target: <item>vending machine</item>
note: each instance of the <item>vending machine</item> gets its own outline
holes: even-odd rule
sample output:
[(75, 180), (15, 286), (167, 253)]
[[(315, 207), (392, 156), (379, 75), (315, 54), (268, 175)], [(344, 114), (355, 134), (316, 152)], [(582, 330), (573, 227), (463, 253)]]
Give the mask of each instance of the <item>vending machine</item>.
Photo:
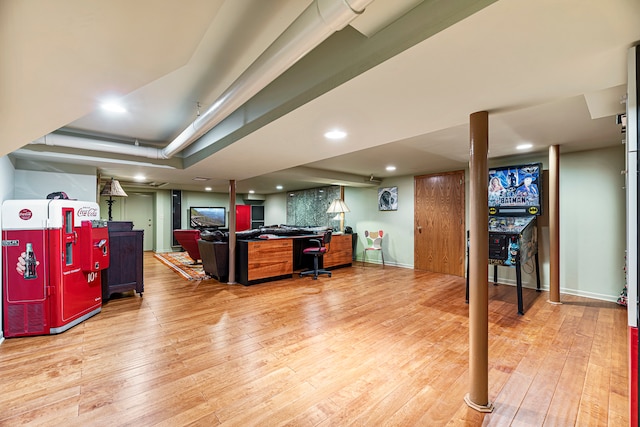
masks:
[(5, 337), (13, 337), (61, 333), (101, 311), (101, 271), (109, 265), (109, 252), (107, 222), (100, 219), (99, 204), (72, 200), (47, 200), (6, 200), (2, 205), (3, 305), (3, 329)]

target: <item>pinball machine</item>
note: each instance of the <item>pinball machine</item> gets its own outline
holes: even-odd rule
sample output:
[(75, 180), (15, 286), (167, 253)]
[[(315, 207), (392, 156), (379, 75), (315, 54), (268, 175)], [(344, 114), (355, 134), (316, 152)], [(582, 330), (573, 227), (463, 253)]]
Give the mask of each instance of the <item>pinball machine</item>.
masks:
[[(497, 274), (499, 266), (514, 268), (516, 275), (516, 283), (518, 314), (524, 314), (524, 306), (522, 292), (522, 266), (527, 265), (532, 265), (532, 271), (535, 270), (537, 291), (540, 291), (540, 283), (537, 230), (537, 217), (542, 211), (542, 197), (541, 193), (542, 167), (541, 163), (493, 168), (489, 170), (489, 183), (488, 192), (489, 214), (488, 222), (489, 240), (489, 264), (493, 266), (494, 285), (498, 285)], [(467, 292), (466, 296), (468, 302), (468, 270), (467, 273)]]

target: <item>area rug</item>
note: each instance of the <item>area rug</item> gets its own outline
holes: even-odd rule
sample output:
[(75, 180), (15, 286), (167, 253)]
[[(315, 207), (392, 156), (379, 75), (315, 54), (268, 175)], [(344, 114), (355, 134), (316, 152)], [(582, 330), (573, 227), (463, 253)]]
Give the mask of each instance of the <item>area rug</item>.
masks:
[(193, 265), (194, 260), (188, 256), (187, 252), (171, 252), (169, 253), (156, 253), (154, 256), (159, 260), (185, 278), (189, 280), (200, 280), (207, 279), (208, 275), (204, 272), (202, 264)]

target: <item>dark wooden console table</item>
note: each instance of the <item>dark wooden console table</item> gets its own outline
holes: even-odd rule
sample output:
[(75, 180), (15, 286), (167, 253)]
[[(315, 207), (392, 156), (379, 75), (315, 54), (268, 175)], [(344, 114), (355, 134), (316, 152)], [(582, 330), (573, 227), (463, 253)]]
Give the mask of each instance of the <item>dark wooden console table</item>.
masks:
[(111, 221), (107, 223), (109, 238), (110, 263), (109, 268), (102, 271), (102, 298), (104, 303), (110, 298), (113, 293), (119, 293), (133, 290), (142, 296), (144, 290), (143, 275), (143, 230), (133, 230), (133, 223), (126, 221)]

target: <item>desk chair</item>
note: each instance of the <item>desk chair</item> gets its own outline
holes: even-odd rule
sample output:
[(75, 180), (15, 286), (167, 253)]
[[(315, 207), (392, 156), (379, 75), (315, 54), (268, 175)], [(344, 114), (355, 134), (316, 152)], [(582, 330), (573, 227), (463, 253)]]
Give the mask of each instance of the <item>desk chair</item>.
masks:
[(329, 251), (329, 246), (331, 239), (332, 235), (332, 231), (330, 230), (325, 232), (322, 239), (309, 239), (310, 242), (314, 243), (314, 246), (308, 247), (303, 250), (303, 254), (308, 255), (314, 255), (314, 269), (301, 272), (299, 277), (303, 277), (305, 275), (313, 275), (313, 279), (317, 280), (319, 274), (326, 274), (331, 278), (331, 272), (323, 269), (319, 269), (319, 258)]
[(365, 231), (366, 246), (363, 253), (363, 267), (366, 259), (366, 253), (369, 251), (379, 251), (381, 255), (382, 263), (384, 269), (384, 255), (382, 250), (382, 246), (383, 230), (375, 231)]

